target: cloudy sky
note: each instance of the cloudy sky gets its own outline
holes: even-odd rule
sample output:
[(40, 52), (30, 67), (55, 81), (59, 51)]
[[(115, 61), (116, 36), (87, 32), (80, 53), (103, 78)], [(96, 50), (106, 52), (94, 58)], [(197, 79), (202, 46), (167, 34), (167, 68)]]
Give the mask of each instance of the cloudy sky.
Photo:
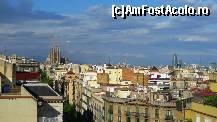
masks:
[[(63, 54), (71, 58), (71, 62), (80, 63), (102, 64), (111, 58), (112, 63), (119, 63), (126, 59), (131, 64), (142, 64), (146, 65), (163, 64), (171, 64), (172, 55), (175, 53), (187, 63), (199, 63), (200, 61), (205, 64), (212, 62), (217, 62), (217, 3), (215, 0), (211, 0), (204, 2), (204, 0), (120, 0), (0, 0), (0, 51), (8, 54), (16, 54), (24, 56), (34, 57), (41, 61), (45, 60), (52, 43), (52, 40), (56, 40), (60, 46)], [(114, 20), (111, 16), (111, 8), (112, 4), (120, 5), (123, 4), (128, 4), (136, 6), (140, 6), (146, 4), (149, 6), (159, 6), (169, 4), (175, 6), (182, 6), (186, 4), (193, 6), (208, 6), (211, 11), (211, 15), (207, 17), (155, 17), (151, 16), (139, 17), (129, 17), (125, 20)]]

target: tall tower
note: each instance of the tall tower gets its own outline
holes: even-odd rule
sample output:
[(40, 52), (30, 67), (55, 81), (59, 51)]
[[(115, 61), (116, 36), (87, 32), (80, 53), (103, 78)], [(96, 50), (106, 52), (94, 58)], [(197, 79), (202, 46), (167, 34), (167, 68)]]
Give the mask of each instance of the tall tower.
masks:
[(180, 69), (183, 65), (183, 63), (181, 59), (179, 59), (178, 62), (178, 64), (177, 64)]
[(178, 66), (178, 58), (176, 54), (174, 54), (173, 57), (172, 62), (172, 66), (175, 68), (179, 67)]

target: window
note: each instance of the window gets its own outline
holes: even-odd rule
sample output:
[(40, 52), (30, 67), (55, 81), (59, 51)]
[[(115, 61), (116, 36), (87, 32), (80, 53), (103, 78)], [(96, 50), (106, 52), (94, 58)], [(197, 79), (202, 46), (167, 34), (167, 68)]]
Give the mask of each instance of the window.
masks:
[(130, 106), (127, 107), (126, 118), (126, 122), (130, 122)]
[(170, 120), (173, 119), (172, 113), (171, 110), (166, 110), (166, 115), (165, 116), (166, 120)]
[(166, 116), (171, 116), (171, 110), (167, 110), (166, 112)]
[(159, 118), (159, 109), (155, 109), (155, 118)]
[(130, 116), (126, 116), (126, 122), (130, 122)]
[(136, 108), (136, 112), (139, 113), (139, 106), (137, 104)]
[(110, 105), (108, 107), (108, 118), (109, 116), (108, 121), (109, 122), (113, 122), (113, 107), (114, 106)]
[(173, 87), (175, 90), (176, 86), (176, 82), (173, 83)]
[(118, 122), (121, 122), (121, 116), (118, 116)]
[(140, 122), (140, 121), (139, 117), (136, 117), (135, 120), (135, 122)]
[(41, 117), (40, 116), (39, 121), (43, 122), (47, 122), (48, 120), (49, 119), (45, 117)]
[(44, 122), (44, 121), (43, 117), (39, 117), (38, 120), (40, 122)]
[(109, 114), (109, 120), (107, 121), (112, 122), (113, 122), (113, 114)]
[(144, 122), (148, 122), (148, 119), (144, 119)]
[(200, 115), (198, 113), (196, 116), (196, 122), (200, 122)]
[(57, 118), (55, 117), (51, 118), (49, 118), (49, 122), (56, 122), (57, 120)]
[(113, 106), (111, 105), (109, 105), (108, 112), (109, 114), (113, 114)]
[(118, 106), (118, 114), (121, 115), (121, 106)]
[(148, 117), (148, 108), (145, 108), (145, 117)]
[(204, 122), (211, 122), (211, 119), (207, 117), (205, 117), (204, 120)]
[(117, 76), (116, 81), (118, 81), (119, 80)]
[(118, 106), (118, 122), (121, 122), (121, 106)]
[(130, 106), (128, 106), (127, 109), (126, 116), (129, 116), (130, 112)]
[(136, 117), (139, 117), (140, 116), (140, 112), (138, 104), (136, 107)]

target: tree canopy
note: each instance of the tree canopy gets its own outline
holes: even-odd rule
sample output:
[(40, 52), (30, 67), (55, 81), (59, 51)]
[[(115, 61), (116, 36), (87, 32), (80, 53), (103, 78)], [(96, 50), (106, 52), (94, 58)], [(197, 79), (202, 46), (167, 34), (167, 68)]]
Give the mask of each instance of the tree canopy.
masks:
[(217, 95), (213, 96), (209, 96), (204, 98), (204, 104), (207, 105), (213, 106), (217, 107)]

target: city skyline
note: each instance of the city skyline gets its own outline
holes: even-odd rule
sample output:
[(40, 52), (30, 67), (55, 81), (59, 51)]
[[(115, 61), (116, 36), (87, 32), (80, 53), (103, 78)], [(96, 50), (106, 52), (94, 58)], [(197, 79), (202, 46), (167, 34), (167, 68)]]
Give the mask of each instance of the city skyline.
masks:
[[(213, 62), (217, 62), (216, 34), (217, 30), (217, 26), (215, 22), (216, 18), (216, 12), (217, 8), (214, 0), (207, 2), (201, 0), (194, 4), (195, 0), (188, 2), (179, 1), (175, 2), (160, 0), (156, 2), (150, 1), (133, 1), (134, 4), (129, 1), (118, 0), (117, 2), (113, 1), (94, 1), (90, 2), (74, 1), (69, 1), (47, 0), (46, 2), (41, 0), (24, 0), (20, 1), (16, 0), (10, 1), (6, 0), (2, 0), (0, 7), (0, 50), (6, 49), (6, 54), (11, 54), (16, 53), (20, 55), (35, 57), (41, 61), (45, 61), (47, 55), (49, 51), (49, 43), (55, 35), (60, 44), (60, 47), (63, 53), (69, 57), (72, 62), (79, 63), (92, 63), (90, 64), (104, 63), (110, 56), (112, 63), (117, 63), (127, 59), (129, 64), (144, 64), (148, 65), (161, 64), (171, 64), (172, 55), (175, 53), (180, 56), (184, 62), (193, 63), (198, 63), (207, 64)], [(178, 6), (185, 4), (188, 4), (194, 6), (208, 6), (211, 11), (211, 15), (206, 17), (153, 17), (149, 16), (143, 17), (129, 17), (125, 20), (114, 20), (111, 16), (111, 4), (130, 4), (139, 6), (143, 4), (147, 4), (151, 6), (158, 6), (162, 4), (168, 4)]]

